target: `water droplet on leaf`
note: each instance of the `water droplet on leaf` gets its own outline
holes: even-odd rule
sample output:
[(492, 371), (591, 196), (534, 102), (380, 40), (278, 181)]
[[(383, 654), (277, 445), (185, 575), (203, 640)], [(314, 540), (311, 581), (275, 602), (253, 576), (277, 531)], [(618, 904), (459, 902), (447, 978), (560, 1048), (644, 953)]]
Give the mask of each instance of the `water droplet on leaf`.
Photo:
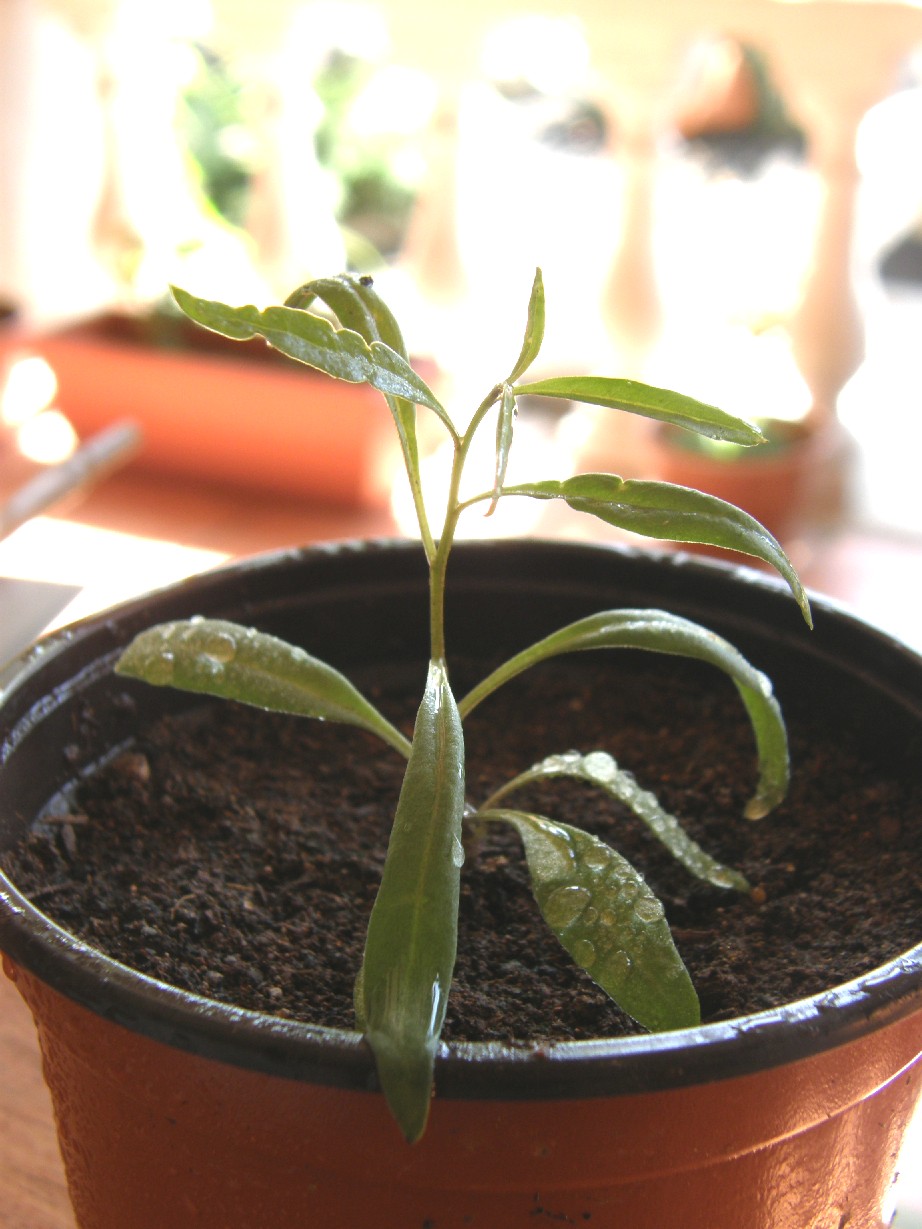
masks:
[(215, 632), (208, 635), (202, 642), (201, 647), (204, 654), (221, 664), (227, 664), (234, 660), (237, 650), (237, 646), (233, 636), (226, 632)]
[(565, 929), (576, 921), (587, 907), (592, 897), (588, 890), (576, 885), (565, 885), (555, 889), (547, 899), (544, 905), (544, 912), (548, 922), (555, 929)]
[(615, 979), (622, 980), (628, 976), (632, 966), (632, 961), (628, 954), (622, 950), (616, 950), (609, 955), (606, 961), (606, 966), (608, 974)]
[(597, 956), (596, 950), (592, 942), (587, 939), (579, 939), (573, 944), (572, 953), (574, 959), (585, 969), (589, 969), (596, 962)]
[(611, 860), (611, 854), (600, 844), (591, 846), (583, 852), (582, 860), (583, 864), (589, 869), (593, 871), (602, 871), (608, 866)]
[(172, 652), (164, 650), (152, 656), (146, 668), (145, 677), (151, 683), (157, 685), (168, 684), (173, 678), (175, 663), (175, 658)]
[(585, 756), (583, 760), (583, 771), (591, 779), (603, 784), (611, 783), (617, 777), (617, 765), (609, 754), (596, 751)]
[(635, 916), (644, 923), (651, 923), (660, 920), (664, 914), (663, 906), (653, 895), (646, 895), (637, 900), (634, 906)]

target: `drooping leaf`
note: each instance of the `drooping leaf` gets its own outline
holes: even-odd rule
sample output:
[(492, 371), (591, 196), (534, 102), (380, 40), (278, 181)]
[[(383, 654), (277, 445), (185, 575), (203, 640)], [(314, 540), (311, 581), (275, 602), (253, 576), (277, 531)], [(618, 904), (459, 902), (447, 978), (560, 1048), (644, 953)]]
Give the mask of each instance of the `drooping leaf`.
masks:
[(552, 480), (507, 487), (503, 495), (519, 495), (539, 499), (562, 499), (575, 510), (595, 516), (607, 523), (655, 539), (710, 545), (741, 552), (759, 559), (775, 568), (787, 583), (808, 624), (812, 626), (808, 599), (796, 571), (778, 541), (752, 516), (717, 497), (671, 483), (622, 479), (614, 474), (581, 474), (562, 481)]
[(664, 611), (627, 608), (596, 613), (560, 629), (506, 661), (472, 690), (458, 704), (463, 718), (482, 700), (507, 681), (537, 663), (563, 653), (593, 649), (634, 648), (682, 656), (710, 663), (725, 672), (736, 685), (750, 720), (755, 737), (759, 771), (756, 789), (744, 812), (749, 819), (762, 818), (785, 797), (789, 781), (789, 761), (787, 737), (782, 715), (768, 678), (754, 667), (727, 640), (691, 621)]
[(284, 306), (306, 309), (318, 297), (334, 312), (342, 325), (358, 333), (369, 343), (376, 340), (383, 342), (405, 359), (409, 357), (399, 325), (390, 310), (374, 289), (371, 279), (354, 277), (345, 273), (336, 277), (317, 279), (307, 283), (288, 297)]
[(545, 324), (545, 296), (541, 269), (537, 268), (535, 274), (529, 302), (526, 329), (520, 354), (506, 382), (511, 385), (522, 376), (535, 360), (543, 343)]
[(604, 751), (594, 751), (583, 755), (576, 750), (549, 756), (512, 780), (493, 796), (493, 803), (525, 785), (550, 777), (566, 776), (585, 781), (603, 790), (616, 800), (629, 807), (647, 826), (653, 834), (692, 875), (717, 887), (747, 891), (749, 886), (744, 876), (716, 860), (688, 835), (677, 818), (663, 808), (654, 794), (640, 787), (633, 773), (620, 767), (615, 759)]
[(428, 1114), (435, 1054), (444, 1019), (456, 953), (460, 866), (462, 862), (461, 825), (464, 803), (463, 733), (443, 663), (432, 662), (416, 723), (412, 748), (390, 838), (382, 880), (369, 923), (361, 980), (361, 1015), (386, 1099), (406, 1138), (412, 1143), (423, 1133)]
[(338, 671), (303, 650), (271, 635), (224, 620), (197, 618), (156, 625), (139, 634), (121, 654), (115, 668), (117, 673), (147, 682), (234, 700), (268, 710), (356, 725), (377, 735), (405, 756), (409, 754), (409, 741)]
[(200, 299), (174, 286), (173, 293), (179, 306), (189, 317), (208, 328), (232, 339), (245, 340), (260, 335), (274, 348), (294, 359), (343, 381), (368, 384), (386, 395), (402, 398), (431, 409), (453, 430), (449, 417), (431, 389), (402, 356), (380, 341), (369, 343), (358, 333), (348, 329), (335, 329), (331, 322), (310, 312), (290, 307), (274, 306), (261, 310), (251, 305), (232, 307), (219, 302)]
[(662, 905), (636, 869), (610, 846), (582, 830), (529, 813), (501, 809), (478, 813), (478, 820), (503, 820), (516, 828), (523, 842), (534, 893), (543, 917), (573, 959), (597, 982), (622, 1009), (645, 1027), (657, 1032), (694, 1026), (700, 1022), (700, 1008), (694, 987), (673, 941)]
[(764, 436), (755, 424), (686, 395), (632, 380), (594, 376), (565, 376), (516, 386), (516, 393), (545, 396), (622, 410), (660, 421), (671, 423), (710, 438), (745, 445), (756, 445), (764, 442)]

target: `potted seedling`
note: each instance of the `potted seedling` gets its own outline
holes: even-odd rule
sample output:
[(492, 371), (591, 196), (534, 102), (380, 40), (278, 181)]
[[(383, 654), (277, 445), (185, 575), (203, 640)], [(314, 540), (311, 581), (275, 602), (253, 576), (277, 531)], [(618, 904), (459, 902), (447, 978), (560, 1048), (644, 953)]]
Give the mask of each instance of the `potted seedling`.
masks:
[[(682, 395), (628, 381), (593, 377), (525, 380), (543, 340), (544, 297), (540, 272), (532, 287), (523, 346), (510, 370), (461, 425), (410, 365), (398, 326), (367, 278), (312, 281), (277, 308), (232, 307), (174, 292), (191, 319), (238, 341), (260, 336), (285, 354), (336, 378), (382, 392), (396, 428), (418, 519), (421, 543), (298, 552), (242, 564), (110, 613), (29, 659), (7, 696), (4, 841), (11, 878), (3, 936), (11, 970), (38, 1020), (71, 1190), (81, 1229), (184, 1223), (199, 1226), (359, 1225), (520, 1226), (539, 1218), (648, 1229), (679, 1219), (694, 1228), (868, 1224), (889, 1183), (897, 1140), (917, 1096), (922, 1033), (919, 948), (899, 951), (858, 980), (728, 1021), (701, 1022), (699, 999), (658, 897), (637, 864), (570, 813), (550, 816), (532, 804), (536, 792), (571, 779), (635, 820), (689, 883), (758, 911), (767, 891), (710, 851), (603, 745), (552, 745), (486, 790), (465, 745), (494, 745), (500, 732), (479, 730), (479, 714), (530, 673), (632, 647), (729, 677), (754, 734), (758, 774), (743, 813), (759, 823), (784, 799), (789, 783), (788, 734), (770, 683), (717, 629), (727, 626), (838, 712), (854, 709), (891, 743), (919, 738), (920, 663), (910, 653), (820, 606), (826, 645), (794, 629), (787, 606), (812, 622), (808, 598), (778, 542), (745, 512), (688, 488), (598, 474), (510, 484), (507, 471), (519, 397), (551, 397), (631, 411), (714, 438), (757, 445), (754, 426)], [(167, 984), (38, 914), (28, 895), (54, 913), (64, 880), (30, 881), (51, 842), (92, 886), (107, 873), (81, 862), (82, 827), (95, 821), (82, 789), (102, 780), (103, 799), (123, 782), (165, 822), (189, 789), (211, 796), (201, 765), (188, 763), (175, 785), (159, 785), (140, 747), (155, 714), (193, 718), (177, 735), (190, 754), (207, 737), (196, 716), (203, 694), (286, 715), (357, 728), (356, 776), (380, 758), (401, 764), (395, 806), (353, 969), (354, 1029), (251, 1010), (204, 993), (224, 976), (210, 959), (199, 991)], [(499, 829), (512, 834), (542, 919), (569, 958), (629, 1019), (625, 1036), (584, 1040), (442, 1041), (455, 973), (465, 869), (475, 865)], [(788, 589), (714, 565), (590, 547), (455, 544), (460, 517), (508, 498), (548, 499), (649, 537), (737, 549), (776, 568)], [(414, 666), (420, 689), (412, 721), (398, 721), (348, 676), (391, 657)], [(437, 523), (422, 493), (416, 431), (419, 410), (433, 415), (452, 443), (454, 462)], [(478, 431), (495, 432), (495, 465), (478, 490), (462, 491), (462, 476)], [(197, 917), (192, 882), (165, 926), (222, 929), (221, 914)], [(115, 929), (153, 929), (135, 881)], [(454, 661), (490, 660), (484, 678), (458, 688)], [(876, 679), (835, 664), (856, 659), (867, 636)], [(322, 752), (287, 813), (321, 788)], [(335, 963), (350, 951), (333, 930), (320, 938)], [(843, 1147), (885, 1115), (871, 1148)], [(34, 769), (53, 725), (63, 750)], [(120, 798), (115, 827), (141, 840)], [(350, 815), (341, 814), (333, 843), (352, 841)], [(314, 884), (318, 866), (308, 860), (295, 883)], [(617, 672), (600, 688), (618, 694)]]

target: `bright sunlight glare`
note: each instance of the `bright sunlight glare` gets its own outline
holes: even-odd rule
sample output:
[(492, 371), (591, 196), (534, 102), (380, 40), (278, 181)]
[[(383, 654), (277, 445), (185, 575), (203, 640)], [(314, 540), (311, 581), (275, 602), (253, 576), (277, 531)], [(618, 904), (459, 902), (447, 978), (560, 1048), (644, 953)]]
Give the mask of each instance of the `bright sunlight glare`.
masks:
[(57, 380), (53, 370), (46, 360), (38, 355), (16, 358), (9, 367), (0, 395), (0, 419), (5, 427), (16, 428), (51, 404), (57, 392)]
[(78, 439), (73, 426), (61, 411), (49, 408), (33, 416), (19, 426), (16, 432), (17, 445), (21, 454), (30, 460), (43, 465), (54, 464), (68, 459), (76, 450)]

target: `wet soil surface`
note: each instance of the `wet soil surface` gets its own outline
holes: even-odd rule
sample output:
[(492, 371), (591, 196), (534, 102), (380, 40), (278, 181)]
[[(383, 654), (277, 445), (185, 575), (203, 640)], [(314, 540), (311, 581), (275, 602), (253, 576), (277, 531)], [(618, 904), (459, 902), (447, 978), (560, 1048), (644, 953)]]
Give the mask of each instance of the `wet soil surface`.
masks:
[[(475, 800), (551, 751), (607, 749), (675, 814), (707, 851), (744, 872), (754, 889), (751, 896), (700, 884), (678, 866), (631, 813), (589, 786), (556, 780), (517, 798), (515, 804), (591, 830), (634, 862), (658, 894), (699, 993), (705, 1022), (726, 1019), (801, 998), (850, 980), (922, 939), (922, 788), (918, 768), (921, 748), (898, 736), (890, 745), (868, 746), (868, 715), (837, 704), (832, 724), (815, 716), (813, 694), (785, 698), (794, 773), (790, 796), (771, 816), (754, 823), (741, 817), (755, 780), (752, 735), (733, 686), (713, 671), (638, 654), (618, 654), (616, 667), (589, 655), (546, 666), (500, 691), (468, 720), (468, 796)], [(127, 965), (199, 994), (287, 1017), (352, 1028), (352, 992), (402, 776), (401, 758), (362, 732), (218, 703), (161, 723), (87, 782), (5, 863), (9, 874), (52, 917)], [(459, 955), (444, 1038), (533, 1041), (618, 1035), (638, 1030), (565, 954), (539, 917), (516, 835), (496, 825), (468, 855), (462, 874)], [(403, 684), (378, 685), (377, 703), (410, 732), (416, 705)]]

